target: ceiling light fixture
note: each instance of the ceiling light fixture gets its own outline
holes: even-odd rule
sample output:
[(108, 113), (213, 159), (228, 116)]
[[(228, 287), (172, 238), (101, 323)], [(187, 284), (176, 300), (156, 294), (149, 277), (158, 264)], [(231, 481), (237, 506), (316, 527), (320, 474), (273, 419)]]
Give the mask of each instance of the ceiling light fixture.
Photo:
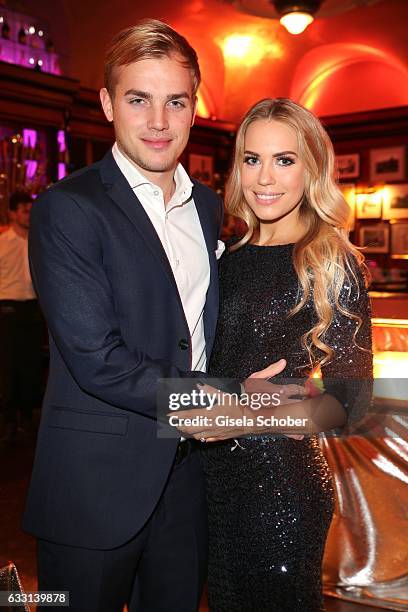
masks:
[(314, 20), (313, 16), (319, 9), (321, 4), (321, 0), (273, 0), (273, 4), (280, 17), (280, 22), (287, 30), (290, 34), (301, 34)]

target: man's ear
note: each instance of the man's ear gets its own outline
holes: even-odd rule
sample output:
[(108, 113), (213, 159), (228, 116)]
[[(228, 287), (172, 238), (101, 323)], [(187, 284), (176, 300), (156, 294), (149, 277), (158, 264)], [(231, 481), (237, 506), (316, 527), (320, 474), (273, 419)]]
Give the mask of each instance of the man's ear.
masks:
[(197, 110), (198, 101), (198, 97), (195, 95), (193, 102), (193, 113), (191, 123), (191, 128), (194, 124)]
[(107, 89), (103, 87), (100, 91), (100, 98), (102, 107), (105, 115), (108, 121), (111, 122), (113, 121), (113, 107), (111, 97)]

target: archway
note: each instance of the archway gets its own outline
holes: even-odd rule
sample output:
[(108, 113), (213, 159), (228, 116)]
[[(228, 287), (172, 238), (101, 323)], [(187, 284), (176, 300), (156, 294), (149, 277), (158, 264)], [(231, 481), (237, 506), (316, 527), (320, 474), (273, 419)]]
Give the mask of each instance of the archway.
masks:
[(304, 56), (297, 66), (292, 82), (291, 97), (320, 116), (353, 112), (378, 108), (398, 106), (408, 104), (408, 70), (405, 64), (389, 53), (363, 44), (346, 43), (321, 46), (312, 50)]

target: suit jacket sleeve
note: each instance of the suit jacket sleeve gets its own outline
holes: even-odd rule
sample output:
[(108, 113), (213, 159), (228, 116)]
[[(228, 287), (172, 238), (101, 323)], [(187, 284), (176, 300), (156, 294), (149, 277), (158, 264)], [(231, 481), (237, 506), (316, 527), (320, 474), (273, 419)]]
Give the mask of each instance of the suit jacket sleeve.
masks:
[[(120, 408), (133, 411), (156, 419), (156, 403), (157, 381), (161, 378), (190, 378), (203, 374), (198, 372), (184, 372), (165, 360), (154, 360), (142, 352), (129, 351), (123, 340), (115, 312), (111, 287), (103, 266), (103, 255), (100, 242), (92, 223), (78, 201), (59, 188), (50, 188), (35, 204), (31, 214), (29, 249), (30, 263), (33, 280), (51, 334), (71, 374), (84, 392)], [(190, 379), (190, 388), (194, 385)]]

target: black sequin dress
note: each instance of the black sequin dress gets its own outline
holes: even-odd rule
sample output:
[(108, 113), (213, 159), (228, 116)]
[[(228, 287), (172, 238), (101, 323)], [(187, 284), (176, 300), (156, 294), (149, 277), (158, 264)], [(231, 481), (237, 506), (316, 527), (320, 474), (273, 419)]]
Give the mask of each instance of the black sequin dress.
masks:
[[(239, 447), (232, 440), (203, 446), (201, 455), (206, 476), (210, 537), (209, 583), (209, 604), (211, 612), (317, 612), (324, 609), (321, 588), (321, 567), (325, 541), (332, 516), (334, 502), (330, 472), (316, 436), (305, 437), (301, 442), (281, 435), (254, 435), (239, 440)], [(307, 304), (297, 315), (287, 319), (287, 312), (299, 301), (298, 280), (292, 265), (293, 245), (265, 247), (247, 245), (234, 252), (226, 252), (220, 262), (220, 312), (216, 341), (209, 368), (210, 375), (217, 377), (243, 378), (284, 356), (288, 363), (281, 377), (298, 377), (309, 361), (300, 341), (301, 335), (313, 326), (314, 312), (312, 303)], [(324, 368), (323, 377), (371, 376), (371, 337), (368, 298), (358, 271), (360, 288), (349, 285), (342, 288), (341, 301), (364, 319), (357, 336), (358, 344), (370, 350), (365, 352), (356, 348), (352, 341), (355, 323), (337, 311), (325, 341), (337, 351), (333, 362)]]

